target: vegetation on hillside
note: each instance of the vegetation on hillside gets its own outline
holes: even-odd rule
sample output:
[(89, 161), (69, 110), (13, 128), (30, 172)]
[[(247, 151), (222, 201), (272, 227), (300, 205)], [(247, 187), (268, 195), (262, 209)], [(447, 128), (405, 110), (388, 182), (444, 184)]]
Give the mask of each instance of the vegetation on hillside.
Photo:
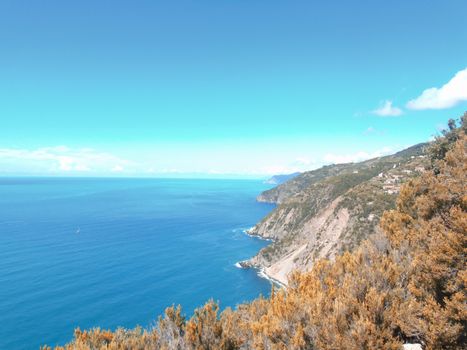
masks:
[(431, 169), (403, 185), (395, 209), (384, 212), (381, 222), (381, 234), (365, 241), (352, 252), (345, 252), (333, 261), (324, 259), (317, 261), (309, 272), (297, 272), (292, 275), (287, 289), (274, 290), (269, 298), (259, 298), (250, 303), (239, 305), (236, 310), (227, 309), (220, 314), (217, 304), (211, 301), (199, 308), (189, 320), (184, 319), (180, 308), (169, 307), (153, 329), (119, 329), (114, 332), (97, 329), (86, 331), (76, 330), (74, 339), (64, 349), (271, 349), (320, 349), (325, 350), (400, 349), (405, 342), (420, 343), (426, 349), (464, 349), (467, 341), (466, 255), (467, 251), (467, 141), (465, 116), (459, 129), (450, 121), (450, 129), (432, 145), (430, 153)]
[(248, 232), (251, 234), (273, 239), (273, 243), (260, 250), (256, 256), (242, 263), (242, 266), (260, 268), (272, 277), (286, 284), (287, 275), (295, 268), (305, 272), (320, 258), (332, 258), (346, 251), (353, 251), (362, 241), (379, 232), (379, 222), (384, 211), (396, 208), (397, 195), (402, 184), (419, 175), (431, 166), (427, 155), (428, 143), (423, 143), (408, 148), (395, 154), (376, 158), (356, 163), (331, 165), (315, 170), (303, 173), (286, 183), (264, 192), (257, 198), (261, 201), (274, 202), (279, 204), (273, 211)]

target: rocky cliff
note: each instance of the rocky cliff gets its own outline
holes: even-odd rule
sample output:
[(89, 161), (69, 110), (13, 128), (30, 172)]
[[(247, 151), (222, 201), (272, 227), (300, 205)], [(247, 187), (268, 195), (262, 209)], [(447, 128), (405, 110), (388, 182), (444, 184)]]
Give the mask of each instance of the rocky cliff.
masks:
[(264, 248), (254, 257), (242, 263), (243, 266), (259, 268), (270, 277), (286, 285), (288, 274), (294, 269), (307, 270), (317, 258), (333, 258), (337, 254), (346, 250), (353, 250), (362, 240), (379, 231), (378, 224), (383, 211), (394, 207), (397, 194), (402, 183), (424, 171), (428, 161), (425, 155), (426, 144), (419, 144), (393, 155), (377, 158), (362, 162), (326, 166), (320, 169), (303, 173), (289, 181), (259, 195), (258, 201), (279, 204), (272, 212), (247, 233), (274, 240), (272, 244)]

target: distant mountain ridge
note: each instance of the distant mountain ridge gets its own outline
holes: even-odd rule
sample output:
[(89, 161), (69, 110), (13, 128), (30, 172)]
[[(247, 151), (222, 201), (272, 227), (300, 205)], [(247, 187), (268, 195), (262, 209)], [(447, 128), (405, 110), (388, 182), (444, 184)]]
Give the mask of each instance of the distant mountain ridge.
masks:
[(316, 259), (324, 257), (332, 258), (343, 251), (351, 250), (370, 235), (377, 232), (379, 219), (384, 211), (393, 208), (401, 184), (424, 171), (428, 163), (425, 153), (426, 142), (406, 149), (393, 155), (371, 159), (363, 162), (331, 165), (315, 170), (302, 173), (284, 183), (262, 193), (257, 197), (257, 201), (279, 204), (274, 210), (247, 233), (264, 238), (271, 239), (275, 242), (264, 248), (254, 257), (241, 264), (246, 267), (255, 267), (260, 269), (271, 278), (286, 284), (288, 274), (294, 269), (304, 270), (309, 269)]
[(275, 175), (265, 181), (265, 183), (275, 185), (279, 185), (284, 183), (294, 178), (299, 175), (300, 175), (300, 172), (295, 172), (295, 173), (280, 175)]

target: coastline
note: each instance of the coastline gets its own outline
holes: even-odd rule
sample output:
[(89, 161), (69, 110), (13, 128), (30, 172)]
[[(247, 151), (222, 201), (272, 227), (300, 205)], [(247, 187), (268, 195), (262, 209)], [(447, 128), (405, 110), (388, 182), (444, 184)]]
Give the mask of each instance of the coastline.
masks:
[[(269, 281), (275, 285), (282, 288), (287, 288), (287, 278), (281, 278), (281, 276), (268, 271), (268, 268), (253, 265), (247, 260), (243, 260), (245, 261), (241, 261), (234, 263), (235, 267), (242, 269), (254, 269), (257, 271), (257, 275), (261, 278), (265, 279)], [(256, 238), (262, 240), (270, 242), (274, 242), (274, 240), (270, 238), (265, 238), (259, 235), (254, 234), (250, 233), (254, 228), (256, 226), (250, 227), (252, 228), (242, 230), (243, 233), (252, 238)]]
[(283, 281), (278, 279), (267, 273), (265, 268), (256, 268), (254, 267), (257, 271), (258, 276), (265, 279), (269, 281), (275, 285), (280, 287), (283, 288), (287, 288), (287, 281)]
[(243, 234), (244, 233), (248, 236), (252, 238), (256, 238), (265, 241), (274, 242), (275, 240), (271, 238), (267, 238), (257, 234), (251, 233), (256, 226), (254, 226), (248, 229), (243, 230)]
[(241, 264), (245, 261), (235, 262), (234, 266), (240, 269), (252, 269), (256, 270), (258, 277), (268, 280), (268, 281), (277, 286), (282, 288), (286, 288), (287, 286), (287, 282), (274, 277), (272, 274), (268, 274), (266, 270), (268, 270), (266, 268), (248, 265), (246, 264)]

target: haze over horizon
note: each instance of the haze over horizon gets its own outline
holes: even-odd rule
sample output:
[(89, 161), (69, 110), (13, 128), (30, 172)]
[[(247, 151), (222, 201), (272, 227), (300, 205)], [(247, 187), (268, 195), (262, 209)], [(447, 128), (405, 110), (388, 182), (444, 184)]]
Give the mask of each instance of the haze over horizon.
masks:
[(125, 1), (97, 2), (86, 0), (74, 3), (51, 1), (24, 2), (7, 0), (0, 3), (0, 175), (222, 177), (258, 177), (313, 169), (325, 164), (358, 161), (395, 152), (428, 139), (445, 126), (448, 118), (457, 118), (467, 109), (467, 29), (465, 25), (466, 1), (420, 1), (330, 1), (325, 3), (308, 1), (250, 1), (246, 2), (208, 1), (135, 2)]

